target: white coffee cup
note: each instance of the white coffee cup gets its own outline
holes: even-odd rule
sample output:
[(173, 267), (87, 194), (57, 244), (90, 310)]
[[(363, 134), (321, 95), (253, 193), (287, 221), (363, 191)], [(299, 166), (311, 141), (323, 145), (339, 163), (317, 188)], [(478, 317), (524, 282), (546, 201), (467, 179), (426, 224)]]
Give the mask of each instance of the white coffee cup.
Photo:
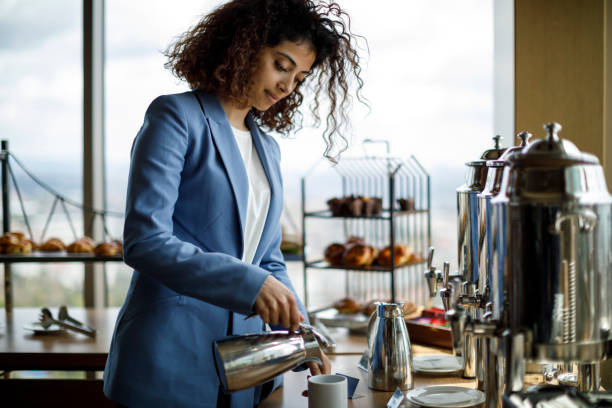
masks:
[(346, 408), (348, 405), (347, 390), (347, 380), (345, 377), (338, 375), (329, 375), (319, 375), (310, 377), (308, 381), (308, 408)]

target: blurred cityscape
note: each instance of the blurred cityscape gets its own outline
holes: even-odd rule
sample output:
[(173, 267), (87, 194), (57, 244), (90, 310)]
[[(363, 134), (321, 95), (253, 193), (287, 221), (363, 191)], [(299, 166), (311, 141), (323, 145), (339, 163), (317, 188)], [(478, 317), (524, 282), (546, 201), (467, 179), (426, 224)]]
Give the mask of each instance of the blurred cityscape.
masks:
[[(12, 265), (13, 287), (16, 306), (71, 305), (78, 306), (83, 304), (83, 265), (71, 263), (17, 263)], [(439, 267), (445, 259), (456, 265), (456, 205), (455, 190), (462, 182), (464, 167), (459, 162), (455, 167), (435, 167), (431, 172), (431, 195), (432, 199), (431, 218), (432, 243), (436, 248), (435, 262)], [(57, 236), (66, 243), (72, 242), (75, 238), (70, 225), (71, 220), (79, 238), (83, 230), (82, 211), (78, 208), (68, 205), (70, 220), (59, 206), (55, 208), (44, 237), (42, 236), (44, 225), (48, 220), (55, 197), (41, 188), (16, 166), (12, 164), (35, 242)], [(81, 171), (74, 163), (57, 164), (52, 159), (25, 164), (29, 170), (60, 194), (77, 202), (82, 202)], [(294, 235), (301, 236), (301, 198), (300, 181), (303, 174), (288, 172), (284, 175), (285, 195), (285, 210), (282, 221), (285, 230)], [(311, 303), (314, 307), (343, 296), (346, 276), (343, 272), (333, 273), (328, 271), (324, 278), (309, 279), (309, 295)], [(117, 306), (122, 304), (131, 276), (131, 269), (120, 262), (105, 263), (109, 306)], [(120, 212), (124, 210), (128, 168), (127, 164), (107, 169), (107, 210)], [(342, 233), (334, 223), (318, 223), (307, 227), (309, 251), (323, 252), (324, 247), (330, 243), (341, 239)], [(307, 191), (307, 205), (317, 206), (306, 210), (325, 209), (325, 203), (330, 197), (342, 195), (340, 191), (334, 192), (332, 180), (319, 179), (315, 177)], [(11, 187), (11, 230), (24, 232), (28, 235), (17, 192)], [(303, 270), (301, 262), (288, 262), (288, 269), (298, 293), (303, 294)], [(111, 238), (121, 238), (123, 222), (122, 217), (107, 217), (107, 225)], [(3, 292), (0, 296), (0, 304), (5, 300)]]

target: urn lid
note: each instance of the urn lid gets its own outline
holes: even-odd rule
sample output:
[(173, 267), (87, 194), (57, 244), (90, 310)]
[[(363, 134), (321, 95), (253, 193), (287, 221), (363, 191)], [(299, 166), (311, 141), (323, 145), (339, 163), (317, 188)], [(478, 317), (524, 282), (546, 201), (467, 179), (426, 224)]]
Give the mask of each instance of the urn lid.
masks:
[(535, 141), (523, 149), (520, 154), (509, 157), (509, 161), (516, 167), (556, 167), (560, 168), (578, 164), (599, 164), (597, 157), (591, 154), (581, 152), (573, 143), (566, 139), (561, 139), (557, 134), (563, 129), (559, 123), (551, 122), (544, 125), (544, 128), (547, 132), (546, 137)]
[(505, 150), (499, 158), (495, 160), (488, 160), (486, 163), (487, 167), (503, 167), (508, 165), (508, 158), (513, 155), (519, 153), (529, 144), (529, 140), (532, 136), (532, 134), (526, 131), (521, 131), (516, 137), (520, 139), (520, 143)]
[(485, 166), (488, 160), (495, 160), (501, 157), (506, 150), (506, 148), (501, 148), (501, 141), (504, 137), (497, 135), (492, 138), (494, 142), (494, 147), (486, 150), (482, 153), (479, 160), (476, 160), (466, 163), (467, 166), (474, 167)]

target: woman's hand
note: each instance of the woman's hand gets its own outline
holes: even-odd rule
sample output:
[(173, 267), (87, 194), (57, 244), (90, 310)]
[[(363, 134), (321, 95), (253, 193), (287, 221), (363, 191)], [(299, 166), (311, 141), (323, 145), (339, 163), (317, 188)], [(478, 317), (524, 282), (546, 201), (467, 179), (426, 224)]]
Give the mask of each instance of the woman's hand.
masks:
[(307, 362), (306, 365), (310, 368), (311, 375), (330, 374), (331, 372), (331, 363), (329, 359), (322, 350), (321, 352), (321, 358), (322, 364), (320, 365), (315, 362)]
[[(311, 375), (307, 376), (307, 380), (312, 376), (323, 374), (331, 374), (331, 363), (327, 356), (321, 350), (321, 356), (322, 366), (314, 362), (307, 362), (306, 365), (310, 368)], [(308, 395), (308, 390), (304, 390), (302, 393), (302, 396), (307, 397)]]
[(270, 274), (266, 279), (255, 301), (254, 310), (262, 319), (266, 323), (273, 325), (279, 324), (292, 330), (298, 330), (300, 322), (305, 321), (298, 308), (296, 299), (293, 293), (282, 283)]

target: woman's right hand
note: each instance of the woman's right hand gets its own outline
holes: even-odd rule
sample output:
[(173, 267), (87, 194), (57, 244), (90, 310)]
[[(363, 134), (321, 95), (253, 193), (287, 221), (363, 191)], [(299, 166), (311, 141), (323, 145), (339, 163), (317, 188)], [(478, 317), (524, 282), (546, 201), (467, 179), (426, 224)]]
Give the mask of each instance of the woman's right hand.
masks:
[(254, 310), (261, 318), (264, 322), (273, 325), (281, 325), (292, 330), (298, 330), (300, 322), (305, 321), (298, 308), (296, 299), (292, 291), (290, 290), (282, 283), (270, 274), (266, 279), (255, 301)]

